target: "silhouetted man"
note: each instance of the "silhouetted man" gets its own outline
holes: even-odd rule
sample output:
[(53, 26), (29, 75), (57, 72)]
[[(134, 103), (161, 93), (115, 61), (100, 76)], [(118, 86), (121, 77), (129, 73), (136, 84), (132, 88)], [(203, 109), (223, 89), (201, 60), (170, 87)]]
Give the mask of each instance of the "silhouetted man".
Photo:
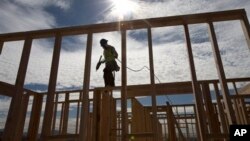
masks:
[[(118, 66), (116, 61), (115, 60), (117, 57), (118, 59), (118, 54), (113, 46), (107, 44), (108, 40), (104, 39), (102, 39), (101, 38), (100, 43), (104, 50), (103, 52), (104, 58), (105, 59), (99, 62), (101, 63), (105, 63), (105, 67), (103, 71), (104, 72), (104, 76), (102, 77), (104, 77), (105, 87), (112, 86), (110, 87), (114, 87), (115, 86), (114, 77), (112, 72), (117, 71), (119, 71), (120, 67)], [(98, 66), (97, 70), (99, 68)]]

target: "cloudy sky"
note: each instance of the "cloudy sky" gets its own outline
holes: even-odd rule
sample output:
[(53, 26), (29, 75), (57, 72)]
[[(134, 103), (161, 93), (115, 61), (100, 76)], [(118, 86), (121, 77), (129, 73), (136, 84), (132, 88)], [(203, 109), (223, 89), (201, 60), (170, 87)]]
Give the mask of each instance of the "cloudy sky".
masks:
[[(123, 20), (128, 20), (170, 16), (237, 9), (245, 9), (250, 19), (250, 0), (143, 0), (131, 0), (128, 5), (120, 0), (0, 0), (0, 34), (14, 32), (44, 29), (101, 23), (105, 23)], [(172, 26), (174, 27), (152, 28), (154, 64), (156, 78), (156, 83), (190, 81), (191, 79), (189, 68), (183, 28), (182, 26)], [(227, 78), (250, 77), (250, 52), (245, 40), (239, 21), (232, 21), (215, 23), (215, 28)], [(86, 35), (64, 37), (62, 43), (62, 49), (60, 58), (59, 71), (57, 83), (57, 89), (76, 89), (82, 87), (83, 81), (86, 41)], [(49, 77), (53, 48), (54, 37), (45, 39), (36, 39), (33, 41), (30, 59), (27, 73), (25, 81), (25, 87), (37, 91), (46, 91)], [(195, 25), (189, 25), (197, 76), (198, 80), (214, 79), (218, 79), (206, 24), (197, 24)], [(137, 70), (145, 66), (149, 67), (147, 36), (147, 29), (127, 31), (127, 66), (132, 69)], [(0, 59), (0, 80), (14, 85), (22, 51), (23, 41), (5, 43)], [(100, 87), (104, 86), (102, 75), (103, 66), (96, 72), (95, 66), (102, 52), (99, 42), (100, 38), (105, 38), (109, 40), (109, 44), (113, 45), (119, 54), (119, 60), (121, 60), (121, 50), (120, 31), (97, 34), (94, 34), (91, 69), (91, 79), (90, 83), (91, 87)], [(128, 69), (128, 85), (141, 84), (150, 84), (149, 70), (144, 69), (139, 72), (134, 72)], [(115, 74), (117, 86), (121, 85), (121, 71)], [(8, 109), (9, 103), (3, 103), (1, 99), (1, 110)], [(1, 113), (0, 117), (6, 117), (6, 113)], [(116, 5), (117, 1), (123, 6)], [(121, 66), (120, 62), (117, 63)]]
[[(105, 23), (122, 20), (128, 20), (169, 16), (190, 14), (225, 10), (240, 9), (245, 9), (249, 18), (250, 12), (250, 1), (246, 0), (223, 0), (219, 1), (215, 0), (186, 0), (185, 2), (180, 0), (133, 0), (129, 1), (129, 5), (125, 2), (117, 0), (2, 0), (0, 6), (0, 34), (4, 33), (44, 29), (101, 23)], [(152, 29), (155, 74), (160, 79), (156, 83), (165, 82), (187, 81), (191, 80), (189, 69), (185, 44), (183, 26), (173, 26), (175, 27), (156, 28)], [(250, 77), (249, 67), (250, 65), (249, 53), (239, 21), (233, 21), (231, 22), (225, 22), (215, 23), (216, 31), (222, 56), (227, 78), (242, 77)], [(85, 55), (86, 39), (86, 35), (64, 37), (61, 53), (57, 88), (77, 88), (82, 86)], [(53, 38), (47, 39), (34, 39), (26, 79), (25, 81), (26, 87), (42, 91), (46, 90), (49, 76), (53, 47)], [(217, 79), (216, 71), (206, 24), (189, 25), (192, 42), (193, 52), (195, 59), (198, 80), (209, 79)], [(139, 69), (145, 66), (149, 66), (148, 56), (147, 33), (146, 29), (127, 31), (128, 67), (135, 70)], [(23, 41), (5, 43), (2, 54), (0, 57), (0, 65), (5, 67), (0, 67), (0, 81), (14, 84), (22, 49)], [(103, 86), (102, 73), (103, 66), (97, 71), (94, 70), (97, 61), (102, 52), (99, 42), (100, 38), (105, 38), (109, 40), (109, 44), (114, 45), (120, 55), (121, 50), (120, 33), (117, 32), (94, 34), (91, 70), (91, 87)], [(150, 83), (149, 76), (149, 70), (145, 69), (139, 72), (135, 72), (128, 70), (128, 84), (146, 84)], [(121, 81), (121, 74), (119, 71), (116, 75), (116, 85), (120, 85)], [(123, 6), (116, 5), (117, 1)], [(121, 61), (121, 54), (119, 57)]]

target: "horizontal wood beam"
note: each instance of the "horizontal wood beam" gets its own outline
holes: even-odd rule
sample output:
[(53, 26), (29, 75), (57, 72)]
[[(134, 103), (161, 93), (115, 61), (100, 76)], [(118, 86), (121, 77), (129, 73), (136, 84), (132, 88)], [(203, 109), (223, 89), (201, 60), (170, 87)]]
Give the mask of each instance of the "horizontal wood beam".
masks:
[(218, 139), (223, 138), (224, 139), (228, 139), (229, 135), (227, 134), (206, 134), (206, 137), (209, 139)]
[[(195, 114), (188, 116), (181, 116), (183, 117), (175, 116), (176, 121), (178, 118), (178, 120), (191, 119), (195, 119)], [(160, 115), (161, 116), (156, 118), (161, 119), (166, 119), (167, 117), (166, 115), (165, 117)], [(159, 114), (156, 115), (159, 116)], [(187, 123), (182, 123), (185, 124)], [(179, 124), (180, 124), (180, 123), (179, 122)]]
[(126, 136), (129, 138), (133, 137), (131, 136), (136, 137), (153, 137), (154, 133), (153, 135), (153, 132), (137, 132), (135, 133), (131, 133)]
[[(184, 94), (188, 94), (192, 93), (192, 86), (190, 81), (186, 81), (184, 82), (180, 82), (164, 83), (156, 84), (156, 94), (159, 95), (167, 95)], [(151, 96), (150, 88), (150, 84), (147, 84), (143, 85), (131, 85), (127, 86), (128, 94), (128, 96), (129, 98), (137, 96)], [(93, 89), (89, 89), (90, 93), (91, 92), (95, 90), (99, 90), (102, 91), (106, 90), (111, 91), (109, 90), (120, 91), (122, 87), (118, 86), (117, 87), (111, 88), (98, 87)], [(233, 82), (245, 82), (249, 81), (250, 83), (250, 78), (248, 77), (246, 78), (231, 78), (226, 80), (228, 83)], [(62, 94), (69, 93), (69, 94), (74, 93), (79, 93), (83, 91), (81, 90), (70, 90), (68, 91), (59, 91), (55, 92), (58, 94)], [(201, 80), (203, 81), (198, 81), (198, 83), (219, 83), (219, 80)], [(41, 94), (46, 95), (46, 93), (38, 93)]]
[(49, 136), (45, 139), (48, 141), (59, 141), (68, 139), (69, 140), (76, 140), (79, 136), (79, 134), (69, 134), (67, 135), (57, 135)]
[[(187, 94), (192, 93), (192, 86), (191, 82), (179, 82), (175, 83), (169, 83), (159, 84), (155, 84), (155, 91), (156, 95), (160, 95), (177, 94)], [(152, 92), (150, 88), (150, 85), (139, 85), (135, 86), (128, 86), (127, 89), (127, 93), (128, 97), (145, 96), (152, 96)]]
[[(178, 108), (185, 108), (183, 107), (187, 108), (191, 107), (194, 108), (195, 104), (189, 103), (185, 104), (177, 104), (171, 105), (171, 107)], [(157, 105), (157, 109), (160, 110), (167, 108), (166, 107), (166, 105)], [(151, 106), (143, 106), (146, 108), (150, 109), (153, 107)]]
[[(14, 87), (16, 86), (3, 82), (0, 81), (0, 95), (2, 95), (12, 97), (16, 88)], [(33, 91), (25, 89), (24, 88), (24, 92), (30, 95), (33, 95), (40, 94)]]
[(8, 84), (9, 83), (0, 82), (0, 95), (2, 95), (12, 97), (14, 93), (15, 89), (14, 85)]
[(0, 34), (0, 40), (5, 41), (11, 41), (24, 40), (26, 36), (29, 36), (33, 38), (46, 38), (53, 37), (57, 34), (59, 33), (63, 36), (69, 35), (73, 35), (93, 33), (110, 32), (114, 31), (118, 31), (121, 29), (131, 30), (152, 27), (153, 27), (176, 26), (186, 24), (194, 24), (211, 22), (215, 22), (233, 20), (238, 20), (242, 19), (245, 14), (246, 16), (246, 13), (244, 9), (237, 9), (239, 10), (234, 10), (215, 12), (196, 14), (184, 15), (165, 17), (145, 19), (134, 20), (130, 21), (122, 21), (118, 22), (106, 23), (87, 25), (68, 27), (49, 29), (40, 30), (23, 32), (10, 33), (4, 34)]
[[(156, 91), (156, 95), (160, 95), (177, 94), (188, 94), (192, 93), (192, 87), (191, 82), (175, 82), (173, 83), (167, 83), (155, 84)], [(151, 85), (149, 84), (145, 84), (143, 85), (131, 85), (127, 86), (127, 97), (130, 98), (138, 96), (152, 96)], [(105, 91), (105, 90), (109, 90), (120, 91), (121, 89), (121, 87), (108, 88), (98, 87), (94, 89), (96, 90)]]

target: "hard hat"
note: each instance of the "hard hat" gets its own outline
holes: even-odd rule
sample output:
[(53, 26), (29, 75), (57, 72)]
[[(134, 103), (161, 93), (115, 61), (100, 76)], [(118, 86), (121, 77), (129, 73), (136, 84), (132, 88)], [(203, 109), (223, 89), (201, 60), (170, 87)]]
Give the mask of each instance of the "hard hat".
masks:
[(100, 42), (101, 45), (107, 44), (108, 40), (104, 39), (101, 39)]

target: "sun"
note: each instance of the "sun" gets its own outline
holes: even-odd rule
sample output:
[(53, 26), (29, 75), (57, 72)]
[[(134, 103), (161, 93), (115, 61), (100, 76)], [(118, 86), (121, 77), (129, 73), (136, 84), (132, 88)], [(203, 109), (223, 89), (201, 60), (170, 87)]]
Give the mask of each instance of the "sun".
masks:
[(118, 16), (118, 17), (123, 19), (124, 16), (134, 12), (137, 10), (138, 6), (136, 3), (131, 0), (112, 0), (113, 7), (112, 12), (113, 15)]

